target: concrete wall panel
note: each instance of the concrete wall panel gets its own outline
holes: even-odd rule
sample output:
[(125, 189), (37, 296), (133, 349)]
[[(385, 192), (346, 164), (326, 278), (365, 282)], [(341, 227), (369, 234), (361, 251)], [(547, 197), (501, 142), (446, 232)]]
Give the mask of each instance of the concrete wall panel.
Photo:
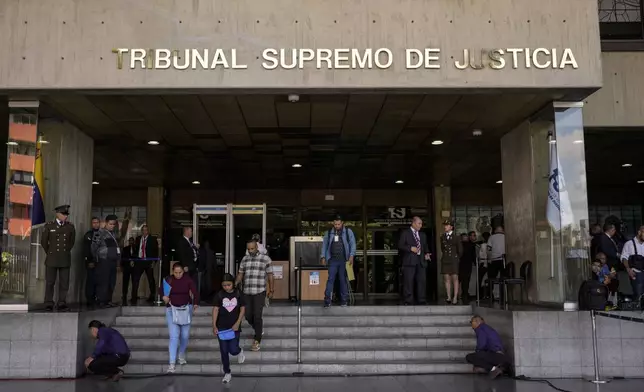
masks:
[(644, 52), (606, 52), (602, 54), (604, 87), (587, 98), (584, 110), (584, 126), (589, 127), (644, 127), (644, 101), (641, 96), (644, 89)]
[[(60, 0), (44, 2), (40, 0), (3, 0), (0, 4), (0, 89), (36, 89), (67, 88), (72, 89), (281, 88), (596, 88), (601, 86), (601, 72), (597, 4), (595, 0), (458, 0), (350, 0), (275, 0), (258, 2), (253, 0), (224, 1), (220, 0), (110, 0)], [(267, 48), (353, 49), (388, 48), (393, 52), (393, 65), (386, 69), (317, 69), (315, 62), (300, 69), (265, 70), (262, 66), (262, 51)], [(224, 49), (232, 66), (230, 49), (237, 49), (238, 64), (248, 65), (247, 69), (177, 70), (122, 69), (118, 69), (114, 48), (171, 49)], [(507, 63), (504, 69), (460, 70), (454, 64), (466, 48), (477, 54), (482, 50), (517, 48), (557, 48), (561, 62), (564, 48), (571, 48), (579, 69), (527, 68), (521, 55), (516, 70), (512, 66), (512, 55), (505, 54)], [(406, 69), (405, 49), (441, 48), (440, 69)]]

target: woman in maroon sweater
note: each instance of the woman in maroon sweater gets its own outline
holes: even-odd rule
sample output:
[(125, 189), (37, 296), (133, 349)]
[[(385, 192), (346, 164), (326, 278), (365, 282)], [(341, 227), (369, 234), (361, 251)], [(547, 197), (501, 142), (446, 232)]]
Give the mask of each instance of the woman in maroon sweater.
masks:
[(190, 332), (190, 323), (183, 325), (177, 324), (172, 312), (178, 313), (187, 312), (191, 315), (198, 308), (199, 300), (199, 294), (196, 286), (194, 282), (189, 276), (184, 274), (184, 266), (180, 263), (175, 263), (173, 266), (172, 276), (167, 277), (165, 281), (170, 287), (169, 295), (165, 296), (163, 284), (159, 290), (167, 307), (166, 310), (166, 317), (169, 333), (169, 362), (168, 373), (174, 373), (178, 350), (178, 361), (179, 365), (183, 365), (187, 363), (185, 355), (188, 344)]

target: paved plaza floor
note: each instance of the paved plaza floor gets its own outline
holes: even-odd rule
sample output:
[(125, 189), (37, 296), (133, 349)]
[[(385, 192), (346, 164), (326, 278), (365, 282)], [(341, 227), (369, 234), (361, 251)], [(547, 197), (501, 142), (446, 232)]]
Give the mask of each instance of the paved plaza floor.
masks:
[[(92, 377), (78, 380), (22, 381), (0, 381), (0, 392), (159, 392), (216, 392), (220, 391), (253, 392), (294, 392), (298, 391), (315, 392), (410, 392), (431, 391), (444, 392), (448, 391), (465, 392), (525, 392), (556, 391), (549, 386), (542, 383), (504, 379), (492, 381), (483, 376), (463, 375), (433, 375), (429, 376), (401, 376), (357, 377), (343, 378), (339, 377), (309, 378), (233, 378), (232, 384), (222, 385), (219, 377), (170, 376), (141, 379), (123, 379), (118, 383), (106, 382)], [(578, 392), (644, 392), (644, 379), (638, 380), (615, 380), (608, 384), (598, 387), (586, 381), (580, 380), (550, 380), (555, 386), (564, 390)]]

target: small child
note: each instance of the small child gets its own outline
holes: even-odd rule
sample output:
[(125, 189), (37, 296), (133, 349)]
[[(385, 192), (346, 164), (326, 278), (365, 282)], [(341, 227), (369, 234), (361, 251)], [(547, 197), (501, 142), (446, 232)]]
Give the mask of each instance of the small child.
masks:
[[(593, 271), (597, 276), (598, 281), (602, 284), (606, 286), (609, 292), (608, 304), (607, 305), (606, 310), (615, 310), (617, 303), (617, 290), (616, 271), (614, 268), (610, 268), (607, 263), (607, 259), (604, 253), (598, 253), (593, 264)], [(614, 300), (611, 298), (614, 297)]]
[[(218, 292), (214, 299), (213, 316), (213, 332), (218, 337), (222, 363), (224, 372), (224, 377), (222, 382), (226, 384), (230, 382), (232, 377), (231, 374), (229, 355), (236, 356), (240, 365), (245, 362), (245, 356), (239, 344), (240, 340), (241, 325), (245, 312), (245, 304), (240, 291), (234, 288), (234, 277), (230, 274), (224, 274), (222, 284), (222, 290)], [(226, 335), (226, 331), (234, 330), (234, 337), (229, 339)]]

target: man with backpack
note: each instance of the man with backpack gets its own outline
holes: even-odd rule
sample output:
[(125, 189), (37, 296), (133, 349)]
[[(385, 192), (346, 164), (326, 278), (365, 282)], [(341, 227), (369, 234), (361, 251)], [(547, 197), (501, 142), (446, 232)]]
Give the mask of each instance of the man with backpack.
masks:
[(334, 290), (335, 280), (339, 279), (340, 283), (341, 299), (341, 306), (346, 308), (348, 301), (348, 282), (346, 270), (347, 268), (347, 262), (352, 267), (356, 251), (356, 243), (354, 234), (351, 229), (345, 227), (341, 217), (337, 216), (333, 222), (333, 227), (324, 235), (321, 256), (321, 261), (323, 265), (328, 265), (328, 280), (326, 286), (324, 307), (331, 307), (331, 302), (332, 294)]

